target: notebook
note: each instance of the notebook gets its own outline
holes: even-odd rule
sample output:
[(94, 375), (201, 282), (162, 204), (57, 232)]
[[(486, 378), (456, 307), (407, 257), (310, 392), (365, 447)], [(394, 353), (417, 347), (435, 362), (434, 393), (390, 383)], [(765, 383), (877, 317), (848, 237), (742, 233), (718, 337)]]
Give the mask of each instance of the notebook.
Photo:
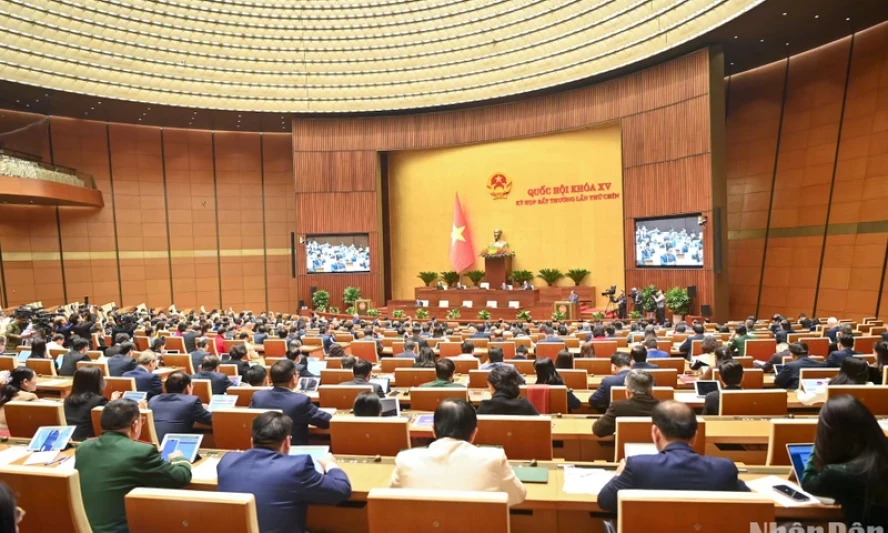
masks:
[(524, 483), (542, 483), (544, 484), (548, 482), (549, 474), (548, 468), (540, 467), (534, 467), (514, 466), (513, 470), (517, 478)]

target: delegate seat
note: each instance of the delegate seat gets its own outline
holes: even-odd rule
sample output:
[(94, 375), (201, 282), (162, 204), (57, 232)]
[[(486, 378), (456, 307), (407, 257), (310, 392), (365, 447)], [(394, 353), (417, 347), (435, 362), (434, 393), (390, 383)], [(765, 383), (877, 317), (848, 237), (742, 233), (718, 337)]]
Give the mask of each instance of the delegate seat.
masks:
[(508, 533), (510, 529), (510, 519), (507, 494), (499, 492), (479, 492), (463, 491), (375, 488), (370, 490), (367, 500), (368, 533), (414, 533), (432, 530), (451, 533)]
[(417, 387), (423, 384), (431, 382), (436, 379), (436, 373), (434, 368), (396, 368), (394, 371), (394, 386), (403, 388), (412, 387)]
[(347, 411), (353, 408), (355, 398), (362, 392), (369, 391), (373, 392), (373, 387), (366, 385), (360, 385), (356, 386), (348, 385), (321, 385), (318, 390), (320, 407), (325, 408), (334, 408)]
[[(615, 454), (614, 461), (619, 463), (625, 456), (625, 444), (632, 443), (652, 444), (651, 430), (653, 423), (651, 417), (616, 417), (615, 444)], [(697, 417), (698, 427), (697, 435), (692, 447), (699, 455), (705, 455), (706, 445), (706, 423), (705, 419), (701, 417)]]
[[(140, 417), (142, 421), (142, 430), (138, 441), (159, 446), (160, 442), (157, 435), (154, 422), (153, 411), (149, 409), (140, 409)], [(90, 414), (94, 433), (98, 438), (103, 432), (101, 425), (101, 414), (104, 407), (100, 406), (92, 409)]]
[(212, 420), (213, 434), (216, 448), (226, 450), (246, 450), (251, 449), (252, 427), (253, 420), (263, 413), (270, 411), (282, 412), (278, 410), (264, 409), (238, 409), (222, 409), (214, 410)]
[(766, 466), (779, 466), (792, 465), (786, 449), (786, 444), (796, 444), (813, 443), (815, 438), (818, 418), (793, 419), (777, 418), (771, 420)]
[(249, 407), (252, 402), (252, 397), (255, 392), (263, 390), (269, 390), (273, 387), (263, 387), (241, 386), (236, 387), (229, 387), (224, 394), (237, 396), (236, 407)]
[(474, 444), (481, 445), (501, 446), (510, 460), (549, 460), (553, 459), (552, 440), (552, 421), (550, 416), (539, 416), (535, 417), (504, 415), (478, 415), (477, 435)]
[(355, 417), (353, 418), (333, 418), (330, 423), (330, 435), (331, 453), (343, 455), (378, 455), (390, 457), (394, 457), (401, 451), (410, 448), (409, 417)]
[[(19, 527), (20, 533), (91, 533), (92, 530), (87, 519), (80, 488), (79, 473), (73, 469), (48, 468), (43, 466), (0, 465), (0, 481), (10, 487), (16, 498), (16, 504), (26, 511), (26, 516)], [(15, 531), (14, 526), (9, 531)]]
[(34, 401), (30, 402), (22, 402), (12, 401), (5, 404), (4, 408), (8, 429), (12, 437), (29, 439), (33, 437), (39, 427), (46, 426), (67, 426), (63, 403)]
[[(760, 389), (764, 388), (764, 371), (761, 369), (744, 369), (743, 378), (742, 376), (741, 385), (742, 389)], [(720, 380), (720, 376), (718, 368), (713, 369), (712, 378), (714, 380)]]
[[(619, 533), (649, 533), (653, 531), (686, 531), (732, 533), (749, 533), (752, 523), (764, 528), (775, 521), (775, 506), (773, 500), (767, 496), (755, 493), (700, 491), (622, 490), (618, 495)], [(741, 521), (732, 517), (742, 517)]]
[(424, 388), (410, 388), (410, 409), (413, 411), (426, 411), (433, 412), (441, 401), (447, 398), (459, 398), (468, 401), (468, 389), (461, 387), (434, 387)]
[(131, 490), (125, 497), (125, 506), (129, 533), (192, 533), (196, 531), (236, 531), (240, 533), (260, 533), (255, 498), (252, 494), (148, 488), (139, 488)]
[(102, 393), (104, 397), (110, 400), (111, 396), (114, 392), (120, 392), (137, 391), (135, 379), (130, 377), (104, 377), (105, 387)]
[(788, 411), (788, 399), (787, 392), (782, 389), (762, 389), (758, 390), (722, 390), (720, 394), (719, 411), (719, 416), (785, 416)]

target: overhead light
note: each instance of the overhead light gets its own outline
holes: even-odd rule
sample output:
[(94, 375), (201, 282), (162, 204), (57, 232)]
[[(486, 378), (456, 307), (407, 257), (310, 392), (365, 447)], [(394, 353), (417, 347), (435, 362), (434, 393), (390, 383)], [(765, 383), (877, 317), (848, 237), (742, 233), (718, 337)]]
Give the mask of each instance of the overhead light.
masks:
[(732, 62), (731, 61), (730, 66), (734, 66), (734, 64), (736, 63)]
[(814, 17), (815, 19), (819, 19), (819, 15), (815, 15)]
[(849, 21), (852, 19), (850, 17), (845, 17), (847, 18), (844, 20)]
[(763, 43), (765, 42), (765, 39), (760, 39), (760, 42)]
[(787, 16), (787, 12), (783, 12), (782, 14), (783, 16)]
[(735, 34), (734, 39), (738, 39), (738, 36), (736, 35)]

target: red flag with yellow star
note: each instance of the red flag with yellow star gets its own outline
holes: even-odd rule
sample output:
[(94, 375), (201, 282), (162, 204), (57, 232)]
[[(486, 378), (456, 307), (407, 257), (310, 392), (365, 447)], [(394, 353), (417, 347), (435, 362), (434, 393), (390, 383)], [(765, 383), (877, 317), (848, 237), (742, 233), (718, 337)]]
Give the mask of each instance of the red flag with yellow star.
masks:
[(449, 253), (450, 261), (453, 268), (456, 272), (461, 273), (473, 265), (475, 261), (475, 252), (471, 237), (470, 229), (457, 193), (455, 203), (451, 235), (451, 241)]

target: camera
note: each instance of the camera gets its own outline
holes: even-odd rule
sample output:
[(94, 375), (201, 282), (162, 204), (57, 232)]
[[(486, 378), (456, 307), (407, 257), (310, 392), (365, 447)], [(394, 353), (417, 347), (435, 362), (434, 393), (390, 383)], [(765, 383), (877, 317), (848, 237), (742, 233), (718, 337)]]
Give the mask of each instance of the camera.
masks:
[(610, 288), (600, 294), (603, 296), (613, 296), (616, 292), (616, 285), (612, 285)]

